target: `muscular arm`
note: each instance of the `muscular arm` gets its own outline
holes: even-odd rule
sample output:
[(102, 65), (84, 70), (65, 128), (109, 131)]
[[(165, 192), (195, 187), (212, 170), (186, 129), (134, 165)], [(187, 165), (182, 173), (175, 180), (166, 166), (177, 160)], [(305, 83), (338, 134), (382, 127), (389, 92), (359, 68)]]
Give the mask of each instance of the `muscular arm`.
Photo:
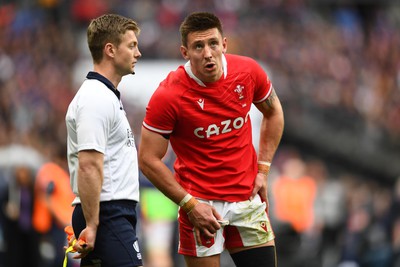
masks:
[[(168, 140), (163, 137), (159, 134), (150, 131), (142, 127), (141, 140), (139, 148), (139, 166), (143, 173), (160, 191), (177, 204), (186, 196), (187, 192), (175, 179), (174, 175), (166, 165), (162, 161), (168, 147)], [(188, 215), (190, 220), (194, 226), (197, 239), (200, 242), (200, 233), (202, 232), (206, 237), (211, 238), (220, 227), (216, 219), (222, 219), (215, 209), (207, 204), (199, 203), (192, 210)]]
[[(284, 117), (282, 107), (273, 87), (272, 92), (266, 101), (257, 104), (256, 106), (260, 112), (264, 115), (261, 122), (258, 161), (264, 161), (271, 162), (280, 142), (283, 133), (284, 125)], [(267, 177), (263, 174), (259, 173), (256, 178), (252, 196), (253, 198), (258, 192), (262, 198), (267, 201)]]
[(160, 191), (177, 204), (182, 200), (187, 193), (178, 183), (170, 169), (166, 166), (162, 160), (167, 150), (169, 141), (159, 134), (150, 131), (143, 127), (142, 128), (141, 139), (139, 149), (139, 165), (142, 172)]
[(282, 107), (274, 89), (272, 87), (272, 92), (266, 101), (260, 103), (255, 106), (259, 109), (263, 116), (260, 129), (260, 134), (259, 151), (258, 160), (271, 162), (279, 144), (283, 133), (284, 123), (284, 117)]
[[(89, 249), (93, 248), (94, 246), (99, 221), (99, 217), (100, 195), (103, 182), (103, 166), (104, 156), (102, 153), (92, 150), (85, 150), (79, 152), (78, 156), (79, 160), (78, 179), (78, 189), (82, 207), (86, 223), (86, 228), (81, 233), (79, 238), (85, 240)], [(84, 253), (79, 257), (85, 257)]]

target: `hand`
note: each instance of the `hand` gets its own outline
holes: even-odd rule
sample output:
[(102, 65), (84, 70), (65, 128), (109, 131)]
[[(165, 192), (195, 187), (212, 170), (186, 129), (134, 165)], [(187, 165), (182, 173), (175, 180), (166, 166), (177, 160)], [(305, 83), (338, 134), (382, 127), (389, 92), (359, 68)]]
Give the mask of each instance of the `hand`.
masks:
[(198, 203), (192, 210), (188, 215), (189, 219), (194, 226), (195, 234), (198, 245), (201, 245), (201, 234), (203, 238), (210, 239), (214, 237), (216, 233), (221, 227), (217, 220), (222, 219), (222, 218), (217, 212), (214, 207), (204, 203)]
[(267, 207), (266, 210), (268, 213), (269, 207), (268, 198), (267, 194), (268, 186), (267, 181), (267, 177), (265, 174), (261, 173), (257, 173), (257, 175), (254, 183), (254, 187), (251, 195), (250, 200), (254, 199), (254, 197), (258, 194), (259, 194), (262, 201), (266, 203)]
[(96, 238), (97, 228), (95, 228), (87, 226), (80, 234), (78, 241), (74, 245), (74, 250), (80, 253), (76, 255), (72, 258), (76, 259), (80, 259), (85, 257), (90, 252), (94, 249), (94, 246)]

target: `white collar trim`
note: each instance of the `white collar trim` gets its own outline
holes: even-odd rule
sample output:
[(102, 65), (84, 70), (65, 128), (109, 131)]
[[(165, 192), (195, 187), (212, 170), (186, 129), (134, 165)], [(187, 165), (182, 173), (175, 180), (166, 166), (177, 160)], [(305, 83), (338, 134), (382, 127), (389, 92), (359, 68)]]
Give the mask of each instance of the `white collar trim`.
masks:
[[(191, 66), (190, 61), (187, 61), (184, 66), (184, 68), (187, 74), (199, 84), (200, 86), (205, 87), (207, 86), (198, 78), (194, 75), (191, 69)], [(226, 78), (227, 74), (227, 62), (224, 54), (222, 54), (222, 63), (223, 67), (224, 79)]]

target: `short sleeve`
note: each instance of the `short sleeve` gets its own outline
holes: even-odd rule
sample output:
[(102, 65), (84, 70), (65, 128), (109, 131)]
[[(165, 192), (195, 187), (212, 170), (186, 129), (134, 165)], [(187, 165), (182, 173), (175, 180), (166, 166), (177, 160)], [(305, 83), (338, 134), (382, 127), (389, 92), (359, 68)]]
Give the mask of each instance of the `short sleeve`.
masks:
[(252, 68), (253, 69), (252, 74), (252, 75), (256, 84), (254, 94), (253, 103), (259, 103), (266, 100), (268, 98), (272, 91), (272, 84), (265, 70), (255, 61), (254, 60)]
[(151, 131), (156, 132), (160, 134), (167, 135), (172, 133), (176, 123), (179, 106), (178, 104), (179, 100), (179, 96), (176, 96), (174, 88), (169, 84), (167, 87), (167, 81), (163, 81), (153, 94), (146, 108), (146, 114), (143, 122), (143, 126), (147, 129)]
[[(105, 152), (107, 141), (107, 137), (110, 130), (113, 114), (113, 104), (107, 96), (102, 94), (92, 94), (89, 92), (81, 95), (79, 100), (76, 119), (77, 131), (78, 149), (79, 151), (93, 149), (104, 154)], [(91, 89), (86, 90), (90, 91)]]

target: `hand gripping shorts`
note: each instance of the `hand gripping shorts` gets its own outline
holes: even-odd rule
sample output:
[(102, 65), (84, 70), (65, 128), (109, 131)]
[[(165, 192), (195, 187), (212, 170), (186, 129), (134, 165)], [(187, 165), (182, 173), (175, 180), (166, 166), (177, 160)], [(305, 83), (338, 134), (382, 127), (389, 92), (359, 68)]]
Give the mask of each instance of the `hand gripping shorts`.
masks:
[(212, 201), (201, 199), (197, 199), (201, 202), (206, 203), (214, 207), (224, 220), (229, 220), (229, 225), (225, 226), (218, 230), (214, 238), (206, 240), (202, 239), (202, 245), (197, 245), (193, 226), (189, 220), (187, 215), (181, 208), (179, 212), (179, 231), (180, 235), (179, 252), (181, 254), (190, 256), (205, 257), (221, 253), (224, 249), (253, 246), (264, 244), (275, 238), (266, 209), (266, 203), (261, 201), (258, 195), (251, 201), (250, 200), (239, 202)]

